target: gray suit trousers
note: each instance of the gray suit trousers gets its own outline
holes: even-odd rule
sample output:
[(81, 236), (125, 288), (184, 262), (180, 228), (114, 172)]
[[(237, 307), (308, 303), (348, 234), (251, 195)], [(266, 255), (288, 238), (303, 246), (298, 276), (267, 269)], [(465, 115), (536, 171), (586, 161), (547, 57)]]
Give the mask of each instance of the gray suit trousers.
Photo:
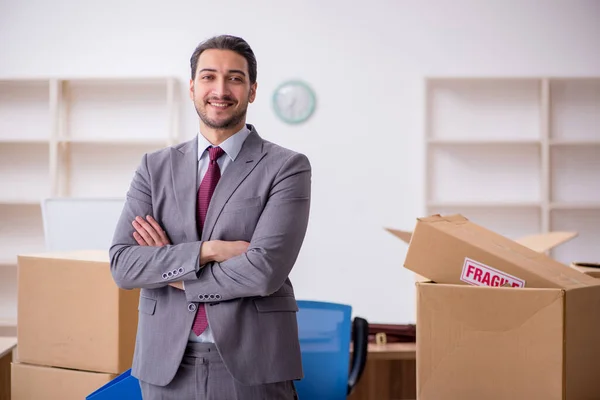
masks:
[(144, 400), (294, 400), (298, 398), (292, 381), (288, 381), (250, 386), (243, 385), (235, 380), (227, 370), (214, 344), (210, 343), (199, 343), (189, 342), (181, 364), (173, 380), (166, 386), (157, 386), (141, 381), (140, 384)]

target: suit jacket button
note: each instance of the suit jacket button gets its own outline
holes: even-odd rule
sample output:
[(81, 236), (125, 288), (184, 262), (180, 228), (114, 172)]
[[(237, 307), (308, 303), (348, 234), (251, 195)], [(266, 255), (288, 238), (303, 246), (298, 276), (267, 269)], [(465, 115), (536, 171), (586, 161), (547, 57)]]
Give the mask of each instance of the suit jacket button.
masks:
[(215, 295), (214, 294), (210, 294), (209, 297), (209, 299), (213, 300), (214, 298), (215, 300)]
[(215, 297), (218, 301), (219, 300), (221, 299), (221, 295), (220, 294), (216, 294)]
[(183, 273), (184, 271), (184, 270), (181, 266), (178, 270), (179, 273)]
[(166, 273), (163, 273), (162, 276), (163, 279), (167, 279), (168, 277)]
[(202, 294), (198, 295), (198, 297), (200, 300), (204, 300), (202, 299), (204, 298)]
[(190, 303), (189, 305), (188, 303), (188, 309), (191, 313), (192, 312), (196, 311), (197, 308), (195, 304), (194, 303)]

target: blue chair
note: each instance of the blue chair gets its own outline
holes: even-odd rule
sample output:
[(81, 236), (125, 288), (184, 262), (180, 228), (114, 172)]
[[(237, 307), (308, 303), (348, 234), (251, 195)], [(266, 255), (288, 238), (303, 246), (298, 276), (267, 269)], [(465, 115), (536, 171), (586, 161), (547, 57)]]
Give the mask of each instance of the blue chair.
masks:
[(142, 400), (141, 388), (140, 387), (139, 382), (135, 377), (131, 376), (131, 368), (86, 397), (86, 400)]
[[(351, 318), (352, 307), (347, 305), (325, 302), (300, 300), (298, 304), (299, 308), (297, 315), (304, 379), (295, 382), (296, 389), (300, 400), (345, 400), (352, 391), (362, 375), (367, 360), (368, 338), (368, 324), (366, 320), (359, 317)], [(351, 344), (351, 336), (353, 345), (352, 358), (350, 362)]]

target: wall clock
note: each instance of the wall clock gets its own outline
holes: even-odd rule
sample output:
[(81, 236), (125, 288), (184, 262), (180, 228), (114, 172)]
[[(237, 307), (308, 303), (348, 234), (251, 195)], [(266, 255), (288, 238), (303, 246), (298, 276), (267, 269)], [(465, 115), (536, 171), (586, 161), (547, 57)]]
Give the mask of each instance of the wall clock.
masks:
[(283, 121), (289, 124), (298, 124), (304, 122), (310, 118), (314, 112), (316, 105), (316, 97), (314, 92), (308, 84), (302, 81), (296, 80), (282, 83), (274, 92), (273, 97), (273, 105), (276, 115)]

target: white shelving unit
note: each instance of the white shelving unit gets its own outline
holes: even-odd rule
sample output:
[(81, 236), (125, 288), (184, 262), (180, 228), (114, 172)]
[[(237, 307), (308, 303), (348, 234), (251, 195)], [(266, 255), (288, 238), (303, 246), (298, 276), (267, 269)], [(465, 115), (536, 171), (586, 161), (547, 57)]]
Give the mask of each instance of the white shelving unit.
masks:
[(16, 327), (16, 271), (17, 255), (43, 251), (45, 244), (40, 203), (46, 197), (123, 197), (143, 154), (179, 142), (179, 105), (177, 101), (178, 81), (174, 78), (160, 78), (34, 79), (0, 80), (0, 188), (0, 295), (0, 334)]
[(564, 263), (575, 261), (600, 261), (600, 128), (600, 78), (440, 78), (426, 79), (426, 189), (427, 213), (461, 213), (476, 222), (512, 238), (555, 230), (574, 230), (580, 232), (578, 237), (551, 252), (551, 256)]

